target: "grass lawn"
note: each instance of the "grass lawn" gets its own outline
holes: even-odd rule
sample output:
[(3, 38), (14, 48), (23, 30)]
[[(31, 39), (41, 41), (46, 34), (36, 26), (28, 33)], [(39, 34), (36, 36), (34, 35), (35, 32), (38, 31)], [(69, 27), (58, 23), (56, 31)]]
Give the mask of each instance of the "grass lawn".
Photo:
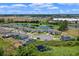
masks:
[(7, 47), (11, 44), (9, 43), (11, 42), (5, 41), (0, 38), (0, 47)]
[[(63, 41), (52, 41), (48, 42), (48, 44), (43, 41), (39, 41), (38, 43), (37, 41), (37, 44), (35, 42), (35, 45), (40, 45), (41, 44), (48, 46), (50, 49), (50, 50), (42, 52), (37, 51), (33, 53), (34, 55), (39, 56), (79, 56), (79, 46), (78, 45), (72, 46), (65, 46), (61, 45), (57, 46), (51, 45), (53, 44), (60, 43), (64, 44), (62, 43), (66, 44), (68, 42)], [(3, 55), (15, 55), (16, 53), (16, 51), (12, 49), (14, 48), (10, 48), (13, 46), (11, 46), (12, 44), (12, 40), (7, 39), (9, 40), (4, 40), (0, 39), (0, 47), (3, 47), (8, 49), (9, 50), (5, 50), (5, 54)], [(71, 41), (67, 41), (69, 42)], [(73, 40), (72, 42), (74, 42)], [(26, 45), (26, 47), (27, 47), (27, 46)]]
[(49, 55), (60, 56), (74, 56), (79, 55), (79, 46), (76, 46), (72, 47), (52, 47), (52, 50), (50, 52), (52, 53)]
[(0, 40), (0, 48), (3, 48), (4, 50), (4, 55), (15, 55), (16, 54), (16, 50), (15, 52), (13, 45), (13, 40), (11, 39), (4, 39), (4, 41), (1, 37)]
[(79, 36), (79, 30), (75, 29), (71, 29), (73, 30), (68, 30), (63, 32), (62, 34), (64, 35), (64, 34), (73, 36), (77, 37), (75, 36)]
[(50, 46), (51, 50), (50, 51), (40, 52), (37, 53), (37, 56), (79, 56), (79, 46), (69, 47), (62, 47), (64, 46), (58, 47)]
[[(47, 42), (41, 41), (39, 41), (34, 44), (36, 45), (44, 45), (48, 46), (50, 50), (42, 52), (36, 52), (35, 55), (38, 56), (79, 56), (79, 41), (51, 41)], [(69, 43), (72, 42), (71, 44)]]
[(53, 36), (53, 40), (57, 40), (60, 41), (60, 35), (51, 35)]

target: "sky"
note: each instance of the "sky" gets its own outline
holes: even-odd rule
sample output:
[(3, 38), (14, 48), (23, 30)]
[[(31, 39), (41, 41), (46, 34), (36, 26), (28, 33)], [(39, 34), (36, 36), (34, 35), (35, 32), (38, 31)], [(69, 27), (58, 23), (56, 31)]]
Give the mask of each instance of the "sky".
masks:
[(77, 3), (0, 3), (0, 14), (79, 14), (79, 4)]

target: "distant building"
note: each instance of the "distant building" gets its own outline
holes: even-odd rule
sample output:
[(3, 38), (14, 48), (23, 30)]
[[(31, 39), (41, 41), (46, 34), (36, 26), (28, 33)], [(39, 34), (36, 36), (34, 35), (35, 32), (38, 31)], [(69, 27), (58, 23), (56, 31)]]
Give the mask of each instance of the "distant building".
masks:
[(72, 21), (77, 21), (78, 20), (79, 22), (79, 18), (53, 18), (53, 20), (60, 20), (65, 21), (63, 20)]

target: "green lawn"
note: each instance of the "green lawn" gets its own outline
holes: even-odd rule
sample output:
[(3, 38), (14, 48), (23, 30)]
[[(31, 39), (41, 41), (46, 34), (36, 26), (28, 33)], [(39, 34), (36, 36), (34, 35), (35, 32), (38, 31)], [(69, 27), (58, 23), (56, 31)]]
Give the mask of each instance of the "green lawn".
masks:
[[(79, 56), (79, 45), (78, 47), (79, 42), (78, 41), (51, 41), (49, 42), (39, 41), (32, 44), (36, 46), (37, 45), (45, 45), (50, 48), (48, 51), (41, 52), (37, 50), (35, 50), (36, 51), (32, 53), (32, 55), (39, 56)], [(11, 44), (12, 42), (8, 40), (4, 40), (0, 39), (0, 47), (9, 48), (11, 47)], [(15, 50), (10, 49), (12, 50), (7, 51), (6, 50), (4, 55), (15, 55), (16, 54), (16, 50), (15, 52), (16, 48)], [(67, 43), (69, 43), (72, 42), (72, 44), (71, 45)], [(31, 48), (32, 49), (34, 50), (35, 49)], [(30, 49), (26, 50), (29, 51), (29, 50)], [(55, 45), (52, 44), (57, 44)], [(73, 43), (75, 42), (75, 44)], [(26, 47), (27, 47), (27, 46), (26, 45)], [(30, 46), (29, 45), (29, 47), (30, 47)]]
[(2, 40), (1, 38), (0, 41), (0, 47), (5, 47), (9, 46), (10, 42)]
[(4, 40), (0, 38), (0, 48), (3, 48), (4, 50), (4, 54), (5, 56), (9, 55), (8, 56), (13, 55), (17, 54), (16, 53), (14, 49), (12, 44), (13, 42), (12, 41), (8, 39), (4, 39)]
[(79, 55), (79, 46), (75, 46), (71, 47), (52, 47), (52, 50), (49, 52), (51, 52), (50, 55), (59, 56), (74, 56)]
[[(38, 41), (40, 42), (35, 43), (35, 45), (45, 45), (49, 47), (50, 49), (50, 50), (42, 52), (37, 52), (39, 51), (34, 52), (33, 54), (37, 56), (79, 56), (79, 45), (78, 47), (79, 43), (78, 41), (52, 41), (45, 43), (47, 42), (40, 41), (42, 42)], [(72, 42), (71, 44), (69, 43)], [(34, 44), (33, 43), (33, 45), (34, 45)]]
[(51, 50), (49, 51), (42, 52), (38, 52), (37, 51), (36, 56), (79, 56), (79, 46), (69, 47), (58, 47), (50, 46)]
[(79, 56), (79, 46), (69, 47), (58, 47), (50, 46), (51, 50), (42, 52), (36, 51), (32, 53), (33, 55), (38, 56)]

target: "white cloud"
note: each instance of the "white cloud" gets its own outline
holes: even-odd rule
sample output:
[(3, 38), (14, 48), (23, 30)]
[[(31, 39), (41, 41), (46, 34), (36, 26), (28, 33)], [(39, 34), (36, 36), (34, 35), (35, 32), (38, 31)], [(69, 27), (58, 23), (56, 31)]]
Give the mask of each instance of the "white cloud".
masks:
[(21, 12), (21, 10), (8, 10), (8, 12)]
[(36, 10), (40, 11), (45, 8), (49, 10), (50, 9), (58, 9), (60, 8), (55, 6), (51, 3), (33, 3), (28, 5), (34, 10)]
[(61, 5), (73, 6), (76, 5), (74, 6), (79, 6), (79, 3), (57, 3)]
[(10, 8), (21, 7), (27, 7), (27, 5), (23, 4), (15, 4), (11, 5), (10, 6), (8, 5), (0, 5), (0, 8)]
[(52, 7), (54, 5), (50, 4), (45, 4), (43, 5), (39, 6), (41, 7)]
[(33, 10), (38, 11), (43, 10), (39, 8), (34, 8)]
[(54, 7), (48, 7), (48, 9), (59, 9), (59, 7), (58, 7), (52, 6)]
[(79, 9), (72, 9), (72, 11), (79, 11)]
[(65, 10), (61, 9), (60, 8), (59, 13), (61, 14), (65, 13), (63, 14), (68, 14), (72, 12), (71, 10)]
[(64, 13), (64, 10), (60, 9), (59, 12), (60, 13)]
[(33, 6), (38, 5), (44, 5), (46, 3), (31, 3), (33, 4), (29, 4)]
[(1, 5), (0, 8), (8, 8), (10, 6), (5, 5)]
[(49, 7), (53, 5), (50, 3), (51, 4), (47, 3), (33, 3), (29, 5), (30, 7), (34, 8), (38, 8)]
[(57, 4), (63, 5), (67, 5), (71, 6), (74, 5), (78, 5), (75, 3), (59, 3)]
[(70, 12), (70, 10), (66, 10), (66, 12)]
[(24, 4), (15, 4), (13, 5), (11, 6), (13, 7), (28, 7)]

